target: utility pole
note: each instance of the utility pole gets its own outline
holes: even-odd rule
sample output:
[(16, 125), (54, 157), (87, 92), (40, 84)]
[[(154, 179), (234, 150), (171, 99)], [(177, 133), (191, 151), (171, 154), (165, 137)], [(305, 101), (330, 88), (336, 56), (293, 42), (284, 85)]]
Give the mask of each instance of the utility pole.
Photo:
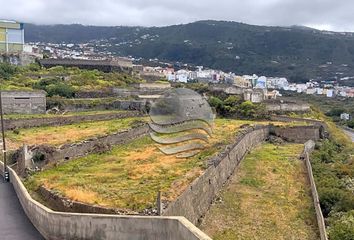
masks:
[(0, 91), (0, 115), (1, 123), (2, 141), (3, 154), (4, 172), (4, 179), (7, 183), (9, 180), (9, 174), (7, 170), (7, 161), (6, 150), (5, 133), (4, 122), (3, 113), (2, 96), (2, 91)]

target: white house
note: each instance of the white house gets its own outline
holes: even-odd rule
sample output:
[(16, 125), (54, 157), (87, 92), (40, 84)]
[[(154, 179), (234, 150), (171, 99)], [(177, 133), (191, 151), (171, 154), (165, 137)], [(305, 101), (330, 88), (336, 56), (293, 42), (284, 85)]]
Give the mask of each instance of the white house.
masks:
[(340, 119), (345, 121), (349, 121), (351, 117), (350, 114), (346, 113), (342, 113), (340, 116)]

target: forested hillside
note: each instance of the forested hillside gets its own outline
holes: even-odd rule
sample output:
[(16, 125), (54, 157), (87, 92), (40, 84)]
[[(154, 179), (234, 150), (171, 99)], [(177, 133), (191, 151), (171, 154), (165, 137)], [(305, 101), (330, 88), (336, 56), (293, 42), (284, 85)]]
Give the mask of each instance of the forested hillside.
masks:
[[(231, 71), (241, 74), (249, 74), (253, 73), (271, 76), (284, 76), (298, 82), (304, 81), (310, 78), (322, 77), (323, 80), (338, 79), (347, 76), (354, 76), (354, 37), (352, 33), (344, 33), (326, 32), (304, 27), (270, 27), (249, 25), (235, 22), (213, 21), (200, 21), (194, 23), (161, 27), (103, 27), (76, 25), (59, 25), (43, 26), (25, 24), (26, 41), (34, 42), (69, 43), (82, 43), (91, 42), (96, 43), (96, 50), (112, 52), (117, 55), (139, 57), (147, 59), (154, 58), (167, 61), (188, 63), (196, 65), (202, 65), (226, 71)], [(352, 79), (345, 84), (353, 84)]]

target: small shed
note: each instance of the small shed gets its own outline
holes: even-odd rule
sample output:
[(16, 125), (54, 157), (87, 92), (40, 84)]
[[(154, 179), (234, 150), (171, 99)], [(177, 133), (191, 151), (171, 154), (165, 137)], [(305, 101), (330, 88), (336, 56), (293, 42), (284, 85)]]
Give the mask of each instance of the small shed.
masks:
[(3, 112), (6, 114), (11, 114), (15, 113), (22, 114), (42, 114), (46, 112), (46, 91), (1, 91), (1, 95), (3, 108)]

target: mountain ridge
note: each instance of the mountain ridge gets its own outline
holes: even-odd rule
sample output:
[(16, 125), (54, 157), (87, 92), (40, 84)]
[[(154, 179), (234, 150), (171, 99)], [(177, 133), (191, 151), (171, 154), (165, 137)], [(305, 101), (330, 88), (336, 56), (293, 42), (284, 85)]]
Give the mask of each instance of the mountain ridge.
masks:
[[(354, 76), (354, 71), (351, 66), (354, 66), (354, 33), (348, 33), (324, 31), (300, 26), (281, 27), (277, 26), (260, 26), (228, 21), (221, 21), (205, 20), (191, 23), (160, 27), (86, 26), (77, 24), (71, 25), (39, 25), (25, 24), (25, 36), (27, 42), (76, 43), (96, 42), (95, 49), (111, 52), (116, 55), (127, 56), (132, 56), (136, 58), (152, 59), (157, 58), (162, 61), (180, 62), (209, 67), (244, 74), (256, 73), (271, 76), (282, 76), (287, 77), (296, 82), (300, 82), (317, 77), (323, 80), (339, 79), (345, 76)], [(100, 46), (100, 43), (105, 43), (104, 47)]]

